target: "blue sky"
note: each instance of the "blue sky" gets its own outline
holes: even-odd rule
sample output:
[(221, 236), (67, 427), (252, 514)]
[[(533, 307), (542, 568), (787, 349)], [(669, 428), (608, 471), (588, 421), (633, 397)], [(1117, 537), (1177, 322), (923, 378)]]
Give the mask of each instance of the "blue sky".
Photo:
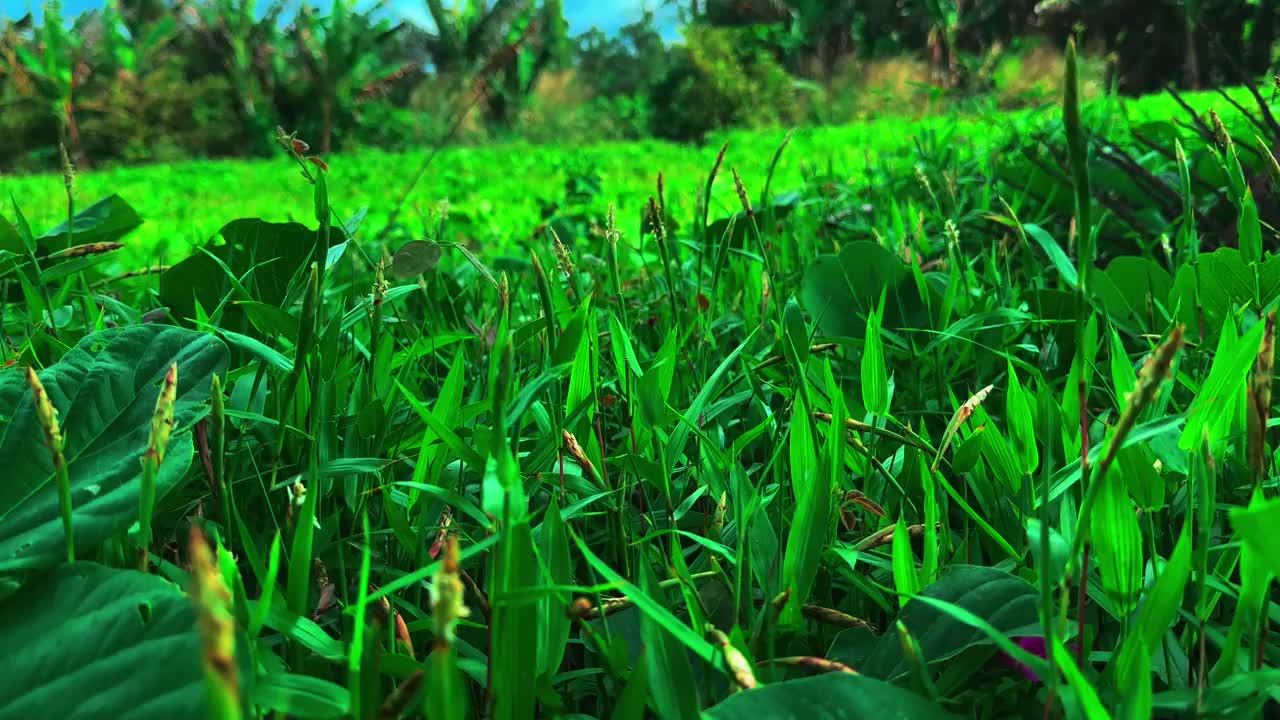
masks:
[[(674, 8), (663, 8), (658, 0), (564, 0), (565, 14), (570, 26), (571, 33), (575, 35), (586, 31), (593, 27), (609, 33), (615, 32), (621, 27), (640, 18), (646, 6), (657, 11), (660, 26), (666, 39), (672, 40), (678, 37)], [(427, 17), (424, 0), (387, 0), (393, 11), (410, 20), (421, 23)], [(4, 17), (19, 17), (30, 9), (38, 15), (42, 0), (0, 0)], [(101, 7), (104, 0), (63, 0), (64, 14), (70, 17), (83, 11)], [(328, 4), (328, 0), (312, 0), (313, 4), (323, 7)], [(259, 5), (266, 6), (267, 0), (259, 0)]]

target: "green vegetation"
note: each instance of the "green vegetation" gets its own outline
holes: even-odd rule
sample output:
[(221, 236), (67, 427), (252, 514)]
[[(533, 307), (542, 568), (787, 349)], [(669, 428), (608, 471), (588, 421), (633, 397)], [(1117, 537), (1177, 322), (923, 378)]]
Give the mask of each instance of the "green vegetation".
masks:
[[(0, 177), (0, 637), (0, 718), (750, 718), (1266, 718), (1280, 710), (1280, 547), (1274, 368), (1280, 293), (1280, 76), (1267, 88), (1280, 3), (1206, 0), (1167, 6), (1118, 0), (681, 3), (682, 43), (667, 45), (649, 17), (614, 35), (568, 37), (560, 1), (426, 2), (430, 32), (344, 0), (287, 17), (282, 2), (115, 0), (65, 26), (52, 2), (40, 24), (20, 18), (0, 30), (0, 166), (44, 173)], [(1126, 100), (1114, 90), (1166, 92)]]
[[(0, 390), (0, 627), (15, 659), (0, 676), (0, 717), (103, 715), (153, 717), (783, 717), (1262, 717), (1276, 710), (1280, 563), (1271, 524), (1280, 521), (1271, 395), (1280, 275), (1274, 111), (1260, 91), (1081, 104), (1074, 50), (1067, 51), (1062, 111), (876, 123), (796, 134), (737, 133), (719, 155), (650, 142), (566, 151), (513, 146), (453, 151), (434, 160), (403, 210), (394, 205), (420, 164), (414, 155), (313, 155), (296, 136), (280, 134), (277, 161), (179, 164), (74, 176), (68, 164), (57, 214), (48, 176), (5, 181), (13, 210), (0, 224), (0, 287), (6, 354)], [(1223, 106), (1225, 119), (1181, 109)]]

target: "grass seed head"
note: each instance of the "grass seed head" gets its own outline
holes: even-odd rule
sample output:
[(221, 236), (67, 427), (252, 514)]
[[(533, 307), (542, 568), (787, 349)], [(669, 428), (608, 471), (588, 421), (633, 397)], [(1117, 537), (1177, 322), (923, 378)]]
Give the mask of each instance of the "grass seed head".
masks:
[(867, 628), (874, 632), (877, 631), (876, 627), (867, 621), (839, 611), (814, 604), (804, 604), (801, 609), (804, 616), (817, 622), (844, 628)]
[(600, 477), (594, 465), (586, 455), (575, 435), (567, 429), (563, 429), (562, 434), (566, 450), (569, 454), (582, 468), (589, 476), (592, 481), (598, 481)]
[(575, 269), (571, 254), (568, 248), (561, 240), (556, 232), (552, 228), (548, 227), (548, 232), (552, 236), (558, 267), (567, 279), (571, 280)]
[(221, 711), (210, 716), (224, 719), (240, 718), (238, 669), (235, 660), (235, 621), (231, 609), (231, 596), (223, 581), (222, 575), (199, 526), (192, 526), (189, 545), (191, 557), (190, 595), (196, 608), (197, 622), (201, 639), (205, 682), (211, 705)]
[(59, 143), (60, 156), (62, 167), (64, 182), (67, 193), (70, 194), (73, 188), (76, 172), (73, 164), (70, 158), (65, 143)]
[(1126, 406), (1125, 415), (1140, 413), (1144, 407), (1153, 400), (1161, 382), (1168, 378), (1173, 360), (1183, 343), (1184, 327), (1178, 324), (1171, 332), (1167, 340), (1147, 359), (1138, 375), (1137, 381), (1134, 387), (1126, 397)]
[(566, 614), (569, 619), (576, 620), (587, 619), (594, 609), (592, 603), (586, 597), (576, 597), (567, 609)]
[(1219, 115), (1214, 110), (1210, 110), (1209, 113), (1215, 141), (1220, 150), (1226, 151), (1230, 147), (1231, 140), (1227, 130)]
[(62, 258), (76, 258), (104, 254), (115, 251), (124, 247), (124, 244), (119, 242), (95, 242), (69, 247), (51, 254), (51, 257)]
[(1255, 478), (1262, 478), (1266, 470), (1266, 430), (1270, 415), (1275, 343), (1275, 329), (1277, 314), (1274, 310), (1266, 316), (1264, 334), (1255, 363), (1248, 393), (1249, 412), (1247, 425), (1248, 433), (1248, 459)]
[(753, 218), (754, 214), (747, 191), (736, 168), (730, 168), (733, 178), (736, 191), (745, 215), (749, 218)]
[(649, 228), (653, 233), (656, 241), (660, 244), (665, 244), (667, 239), (665, 227), (662, 218), (660, 209), (655, 199), (651, 196), (648, 201), (647, 212)]
[(374, 307), (379, 307), (383, 304), (389, 284), (385, 278), (385, 258), (379, 258), (375, 273), (375, 277), (371, 292), (373, 299), (373, 303)]
[(464, 585), (459, 576), (459, 552), (456, 536), (450, 535), (447, 539), (442, 563), (434, 578), (430, 591), (432, 612), (435, 623), (435, 633), (437, 638), (447, 644), (452, 644), (455, 630), (458, 620), (469, 616), (470, 612), (464, 603)]
[(174, 415), (176, 400), (177, 364), (173, 362), (166, 373), (157, 401), (152, 420), (148, 448), (148, 456), (154, 457), (157, 464), (162, 461), (175, 423)]
[(751, 663), (739, 649), (732, 644), (727, 636), (713, 625), (707, 625), (705, 630), (707, 639), (720, 648), (730, 672), (731, 677), (736, 687), (741, 690), (755, 689), (758, 685)]
[(847, 674), (858, 675), (857, 671), (847, 665), (831, 659), (809, 656), (792, 656), (794, 657), (777, 658), (772, 662), (798, 667), (820, 673), (830, 673), (837, 672)]
[(713, 183), (718, 174), (720, 168), (724, 160), (729, 143), (726, 141), (719, 150), (712, 167), (709, 177), (708, 192), (710, 192), (710, 184)]
[(61, 466), (64, 461), (63, 454), (63, 441), (57, 417), (57, 411), (50, 400), (37, 374), (33, 368), (27, 367), (27, 380), (32, 389), (33, 393), (37, 417), (43, 432), (46, 444), (50, 450), (55, 467)]

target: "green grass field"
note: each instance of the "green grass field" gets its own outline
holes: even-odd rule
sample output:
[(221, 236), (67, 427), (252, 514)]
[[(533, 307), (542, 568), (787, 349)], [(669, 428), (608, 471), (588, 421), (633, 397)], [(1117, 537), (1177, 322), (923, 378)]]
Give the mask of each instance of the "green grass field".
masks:
[[(547, 206), (602, 215), (611, 203), (627, 218), (637, 218), (662, 172), (673, 211), (690, 212), (722, 143), (730, 143), (725, 166), (736, 168), (749, 188), (758, 194), (772, 156), (786, 135), (786, 130), (726, 132), (700, 147), (652, 141), (565, 147), (525, 144), (445, 148), (438, 154), (407, 201), (400, 220), (419, 233), (435, 225), (441, 203), (447, 201), (452, 220), (483, 248), (500, 248), (505, 241), (524, 239), (544, 220)], [(284, 157), (260, 160), (201, 161), (81, 172), (76, 179), (79, 202), (89, 203), (115, 192), (136, 209), (146, 223), (128, 237), (121, 263), (176, 259), (233, 219), (255, 217), (277, 222), (310, 217), (309, 196), (295, 181), (295, 167)], [(799, 190), (810, 176), (830, 174), (833, 179), (861, 185), (881, 176), (910, 173), (913, 165), (950, 153), (977, 160), (1013, 135), (1029, 120), (1054, 111), (1051, 107), (1041, 111), (987, 112), (919, 119), (885, 118), (856, 125), (797, 129), (775, 172), (774, 191)], [(429, 152), (421, 150), (402, 153), (374, 151), (328, 157), (332, 187), (342, 198), (335, 208), (348, 216), (363, 211), (365, 231), (377, 232)], [(61, 174), (0, 177), (0, 197), (14, 200), (37, 231), (65, 220), (65, 194)], [(1165, 95), (1124, 102), (1119, 116), (1134, 122), (1171, 117), (1178, 109)], [(712, 196), (712, 216), (733, 212), (738, 201), (731, 183), (721, 183)], [(566, 195), (566, 181), (579, 177), (598, 182), (598, 191), (576, 206)], [(1188, 95), (1193, 105), (1203, 109), (1224, 104), (1213, 93)], [(1247, 96), (1238, 88), (1231, 95), (1240, 101)]]
[[(693, 147), (650, 141), (570, 147), (518, 145), (445, 149), (435, 159), (406, 204), (405, 219), (420, 227), (447, 200), (452, 218), (470, 225), (476, 240), (486, 244), (530, 234), (541, 221), (543, 204), (564, 203), (566, 180), (582, 174), (596, 173), (600, 189), (590, 206), (602, 215), (609, 202), (637, 217), (662, 172), (675, 209), (689, 213), (698, 185), (704, 182), (719, 146)], [(310, 199), (289, 159), (245, 161), (204, 161), (81, 173), (77, 179), (78, 195), (88, 201), (115, 191), (136, 208), (147, 223), (129, 238), (142, 252), (185, 253), (191, 244), (211, 237), (224, 223), (243, 216), (278, 221), (310, 217)], [(966, 145), (984, 142), (977, 121), (939, 118), (926, 122), (885, 121), (849, 127), (797, 131), (774, 181), (777, 188), (800, 187), (805, 168), (825, 170), (828, 162), (840, 177), (858, 178), (869, 164), (910, 154), (915, 136), (930, 131), (955, 132), (955, 141)], [(328, 158), (331, 185), (343, 198), (338, 210), (350, 214), (367, 207), (367, 228), (379, 229), (428, 152), (394, 154), (372, 151)], [(65, 196), (60, 175), (0, 178), (0, 195), (14, 198), (35, 227), (47, 227), (65, 219)], [(780, 131), (731, 133), (727, 165), (736, 167), (746, 182), (761, 185), (770, 158), (787, 133)], [(726, 213), (738, 204), (731, 182), (718, 187), (713, 200), (716, 214)]]

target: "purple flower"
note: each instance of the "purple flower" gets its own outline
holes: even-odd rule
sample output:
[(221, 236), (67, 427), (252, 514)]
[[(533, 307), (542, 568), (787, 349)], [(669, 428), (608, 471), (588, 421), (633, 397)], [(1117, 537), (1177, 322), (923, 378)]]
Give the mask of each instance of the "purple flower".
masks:
[[(1024, 650), (1041, 658), (1047, 658), (1046, 644), (1044, 638), (1039, 636), (1013, 638), (1014, 643)], [(1014, 658), (1006, 653), (1000, 652), (1000, 661), (1004, 664), (1017, 670), (1023, 677), (1032, 682), (1040, 682), (1040, 678), (1030, 667)]]

